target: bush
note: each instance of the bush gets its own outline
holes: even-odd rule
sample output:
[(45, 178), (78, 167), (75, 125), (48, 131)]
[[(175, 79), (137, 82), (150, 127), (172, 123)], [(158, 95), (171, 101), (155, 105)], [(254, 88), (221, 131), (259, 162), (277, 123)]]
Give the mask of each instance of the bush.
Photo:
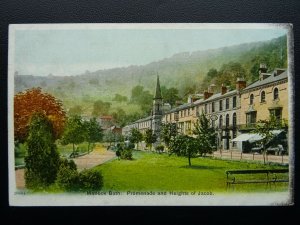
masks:
[(79, 189), (83, 191), (96, 190), (98, 190), (102, 188), (103, 186), (103, 177), (101, 173), (97, 171), (89, 170), (85, 170), (80, 173), (79, 174)]
[(130, 149), (134, 149), (135, 147), (134, 143), (129, 142), (129, 144), (128, 142), (125, 146), (125, 149), (128, 149), (126, 150)]
[(60, 187), (66, 190), (76, 190), (79, 182), (79, 175), (77, 171), (76, 165), (73, 160), (69, 161), (66, 159), (61, 159), (59, 170), (57, 176), (57, 182), (59, 186)]
[(121, 159), (125, 159), (130, 160), (132, 159), (132, 150), (130, 149), (123, 149), (125, 150), (121, 151)]
[(159, 145), (157, 146), (156, 146), (155, 150), (160, 153), (164, 151), (164, 146), (163, 145)]
[(101, 173), (95, 171), (89, 170), (85, 170), (80, 173), (77, 172), (76, 164), (75, 164), (73, 160), (69, 161), (65, 159), (62, 159), (60, 165), (59, 171), (57, 177), (57, 182), (58, 186), (65, 190), (70, 191), (79, 191), (98, 190), (102, 188), (103, 184), (103, 178), (101, 174)]

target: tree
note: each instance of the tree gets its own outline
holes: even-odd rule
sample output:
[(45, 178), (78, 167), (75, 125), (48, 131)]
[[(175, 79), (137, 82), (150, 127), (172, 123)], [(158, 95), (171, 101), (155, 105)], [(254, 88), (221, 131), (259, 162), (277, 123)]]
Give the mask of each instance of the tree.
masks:
[(106, 131), (105, 132), (103, 138), (104, 142), (108, 142), (110, 147), (111, 145), (111, 143), (115, 141), (115, 134), (110, 130)]
[(190, 136), (184, 135), (177, 135), (174, 140), (171, 141), (170, 146), (171, 154), (175, 154), (178, 156), (183, 156), (188, 158), (188, 161), (190, 167), (191, 165), (191, 158), (196, 157), (198, 152), (199, 146), (199, 142), (197, 139)]
[(137, 150), (138, 148), (138, 144), (141, 140), (142, 142), (143, 137), (142, 133), (136, 128), (132, 128), (130, 131), (129, 137), (129, 141), (132, 143), (136, 143), (137, 145)]
[(176, 101), (179, 100), (181, 100), (179, 96), (179, 92), (178, 89), (174, 88), (175, 87), (167, 88), (164, 86), (162, 86), (161, 89), (162, 94), (164, 101), (165, 102), (169, 103), (172, 107), (174, 106)]
[(281, 129), (286, 124), (281, 124), (280, 121), (276, 120), (276, 118), (271, 116), (269, 120), (260, 120), (256, 123), (255, 128), (253, 131), (255, 133), (259, 134), (262, 138), (261, 142), (263, 149), (263, 155), (264, 163), (265, 165), (265, 161), (267, 149), (267, 144), (274, 138), (274, 134), (272, 131), (272, 130), (277, 129)]
[(195, 122), (195, 127), (193, 131), (194, 134), (197, 135), (197, 139), (199, 143), (199, 152), (201, 156), (206, 154), (207, 153), (212, 153), (212, 152), (216, 147), (216, 134), (214, 128), (210, 126), (210, 122), (209, 121), (203, 112), (202, 113), (199, 117), (196, 123)]
[(168, 148), (169, 148), (170, 142), (176, 137), (177, 133), (177, 129), (176, 124), (172, 123), (167, 123), (162, 125), (161, 133), (160, 134), (163, 141)]
[(127, 118), (127, 116), (125, 112), (122, 108), (118, 107), (117, 107), (115, 112), (114, 112), (111, 114), (115, 122), (121, 126), (125, 126)]
[(35, 113), (39, 113), (44, 115), (48, 118), (52, 125), (54, 134), (54, 138), (57, 139), (62, 135), (64, 129), (66, 118), (66, 114), (63, 108), (61, 101), (57, 99), (51, 95), (47, 93), (42, 92), (41, 88), (33, 88), (19, 93), (14, 96), (14, 129), (15, 139), (21, 142), (25, 141), (28, 135), (31, 116)]
[(66, 127), (62, 138), (62, 144), (66, 145), (67, 144), (71, 143), (73, 146), (73, 155), (75, 152), (75, 144), (77, 144), (81, 143), (85, 140), (87, 135), (87, 131), (85, 126), (80, 116), (74, 115), (76, 116), (69, 117), (67, 121)]
[(88, 143), (88, 154), (89, 152), (91, 142), (93, 145), (96, 141), (97, 142), (101, 141), (103, 136), (102, 129), (98, 122), (97, 122), (96, 118), (92, 118), (88, 121), (85, 121), (84, 124), (86, 131), (86, 140)]
[(98, 100), (94, 102), (92, 115), (94, 116), (98, 116), (108, 114), (109, 111), (111, 106), (111, 103), (107, 102), (103, 102), (102, 100)]
[(123, 96), (119, 94), (115, 94), (114, 99), (113, 97), (113, 101), (121, 102), (125, 102), (129, 99), (125, 96)]
[(150, 94), (148, 90), (144, 90), (144, 87), (139, 85), (138, 85), (134, 87), (131, 92), (131, 103), (139, 104), (143, 112), (148, 113), (149, 113), (152, 107), (153, 95)]
[(77, 115), (81, 115), (83, 111), (81, 106), (77, 105), (75, 105), (75, 106), (70, 108), (68, 112), (68, 113), (70, 116)]
[(237, 78), (246, 78), (247, 74), (246, 75), (246, 71), (242, 65), (242, 64), (235, 62), (230, 62), (226, 64), (223, 64), (219, 71), (218, 75), (216, 78), (216, 85), (220, 87), (222, 84), (231, 86), (233, 89), (235, 86)]
[(156, 142), (157, 138), (156, 134), (152, 132), (154, 131), (151, 129), (147, 129), (144, 136), (144, 141), (145, 141), (147, 146), (150, 146), (150, 150), (152, 150), (152, 144)]
[(50, 121), (47, 116), (41, 113), (36, 113), (32, 115), (30, 122), (28, 137), (26, 140), (27, 147), (27, 154), (25, 157), (25, 177), (26, 187), (32, 189), (42, 189), (47, 186), (55, 182), (60, 162), (59, 155), (57, 148), (55, 144), (55, 140), (52, 123)]

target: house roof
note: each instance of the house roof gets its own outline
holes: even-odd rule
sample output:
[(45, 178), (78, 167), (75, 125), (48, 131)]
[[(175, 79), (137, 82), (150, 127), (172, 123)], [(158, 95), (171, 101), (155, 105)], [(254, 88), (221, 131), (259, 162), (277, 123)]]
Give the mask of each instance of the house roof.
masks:
[(244, 89), (244, 91), (257, 87), (271, 83), (281, 80), (285, 79), (289, 76), (287, 76), (287, 71), (285, 71), (278, 75), (277, 74), (276, 69), (271, 75), (263, 80), (258, 80), (248, 86)]
[(147, 121), (152, 119), (152, 116), (147, 116), (149, 117), (142, 118), (134, 122), (134, 123)]
[(230, 90), (232, 91), (229, 91), (223, 94), (223, 95), (220, 93), (215, 94), (208, 98), (209, 99), (207, 99), (203, 101), (208, 102), (215, 99), (226, 97), (236, 93), (238, 91), (234, 90)]

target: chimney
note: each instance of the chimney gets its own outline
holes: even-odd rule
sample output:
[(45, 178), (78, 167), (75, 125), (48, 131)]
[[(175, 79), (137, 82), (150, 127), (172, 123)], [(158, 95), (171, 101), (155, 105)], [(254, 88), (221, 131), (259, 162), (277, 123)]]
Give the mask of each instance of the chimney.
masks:
[(242, 78), (237, 78), (236, 85), (236, 89), (238, 92), (242, 90), (246, 87), (246, 81)]
[(215, 84), (211, 84), (209, 87), (209, 92), (211, 93), (215, 93), (216, 89), (215, 91), (216, 88), (216, 85)]
[(212, 96), (214, 94), (208, 90), (209, 91), (204, 91), (203, 96), (204, 96), (204, 100), (205, 100)]
[(268, 72), (267, 71), (267, 67), (265, 63), (261, 63), (259, 69), (259, 74), (264, 73)]
[(222, 84), (221, 89), (221, 95), (224, 95), (227, 91), (227, 87), (225, 86), (223, 85), (225, 84)]

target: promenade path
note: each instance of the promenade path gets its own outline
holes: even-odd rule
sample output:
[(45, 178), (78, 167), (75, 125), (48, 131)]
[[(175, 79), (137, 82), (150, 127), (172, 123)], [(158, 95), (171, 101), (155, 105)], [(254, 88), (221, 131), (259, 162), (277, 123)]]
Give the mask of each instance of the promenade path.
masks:
[[(104, 147), (96, 146), (94, 150), (88, 154), (78, 157), (73, 159), (77, 166), (77, 170), (80, 171), (91, 168), (98, 165), (102, 164), (116, 157), (115, 152), (107, 150)], [(23, 189), (25, 188), (24, 169), (17, 169), (19, 170), (15, 170), (16, 178), (16, 187), (19, 189)]]

